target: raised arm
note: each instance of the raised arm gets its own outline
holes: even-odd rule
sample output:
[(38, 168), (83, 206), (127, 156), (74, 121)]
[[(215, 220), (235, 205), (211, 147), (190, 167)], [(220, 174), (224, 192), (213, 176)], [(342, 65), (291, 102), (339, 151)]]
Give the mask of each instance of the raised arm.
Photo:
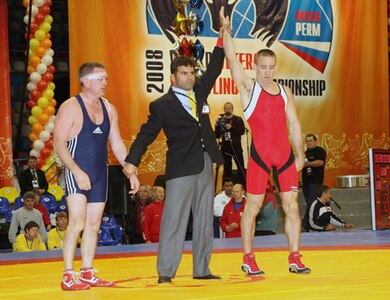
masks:
[(224, 15), (224, 7), (222, 7), (220, 11), (220, 23), (222, 28), (223, 34), (223, 46), (226, 58), (228, 62), (233, 80), (234, 80), (238, 90), (239, 90), (241, 97), (241, 102), (244, 109), (248, 106), (251, 92), (253, 87), (254, 81), (246, 75), (245, 71), (241, 64), (238, 60), (236, 54), (235, 46), (231, 34), (230, 21), (228, 15), (226, 18)]

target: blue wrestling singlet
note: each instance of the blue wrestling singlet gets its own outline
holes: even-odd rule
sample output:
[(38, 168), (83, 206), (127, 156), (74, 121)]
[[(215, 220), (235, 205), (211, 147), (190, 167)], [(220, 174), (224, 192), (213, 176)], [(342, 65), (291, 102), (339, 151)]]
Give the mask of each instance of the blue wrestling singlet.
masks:
[(80, 189), (76, 182), (74, 175), (65, 167), (66, 190), (68, 195), (79, 193), (86, 196), (88, 203), (95, 202), (105, 202), (107, 198), (108, 171), (107, 164), (107, 141), (110, 130), (110, 122), (107, 110), (101, 98), (99, 100), (103, 110), (103, 122), (100, 124), (95, 124), (90, 118), (80, 95), (75, 96), (81, 107), (83, 115), (83, 125), (78, 135), (71, 140), (67, 141), (67, 147), (71, 155), (74, 160), (84, 172), (88, 174), (91, 182), (91, 190), (87, 191)]

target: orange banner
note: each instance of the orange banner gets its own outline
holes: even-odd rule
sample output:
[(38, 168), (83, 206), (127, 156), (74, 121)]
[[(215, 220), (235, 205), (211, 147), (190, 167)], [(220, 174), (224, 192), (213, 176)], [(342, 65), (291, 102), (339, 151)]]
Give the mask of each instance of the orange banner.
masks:
[(8, 44), (7, 1), (0, 1), (0, 49), (4, 49), (0, 53), (0, 63), (1, 67), (0, 72), (0, 118), (2, 121), (2, 126), (0, 126), (0, 187), (9, 186), (13, 186), (13, 165), (12, 142), (12, 127), (11, 114), (10, 91), (9, 65)]
[[(387, 3), (383, 1), (346, 0), (341, 1), (331, 0), (307, 1), (293, 0), (260, 2), (252, 0), (230, 1), (204, 1), (201, 7), (186, 5), (183, 12), (186, 17), (192, 12), (203, 22), (203, 28), (196, 22), (197, 27), (204, 30), (198, 37), (191, 35), (186, 37), (194, 42), (198, 40), (203, 44), (205, 53), (202, 63), (207, 66), (207, 60), (216, 42), (218, 11), (221, 3), (229, 3), (226, 10), (231, 17), (238, 56), (248, 73), (254, 77), (253, 64), (253, 54), (263, 47), (270, 47), (278, 56), (277, 80), (291, 88), (295, 94), (298, 114), (304, 134), (313, 133), (319, 137), (319, 144), (328, 152), (325, 180), (327, 184), (334, 186), (338, 175), (365, 174), (368, 164), (368, 148), (389, 148), (389, 85), (388, 66)], [(172, 54), (181, 40), (171, 26), (178, 13), (171, 0), (119, 1), (85, 1), (69, 0), (71, 94), (77, 94), (80, 89), (77, 73), (79, 66), (86, 61), (99, 61), (106, 65), (109, 76), (109, 84), (106, 97), (118, 108), (121, 132), (127, 146), (131, 145), (141, 125), (147, 119), (149, 103), (168, 91), (169, 85), (169, 66)], [(235, 114), (243, 116), (238, 95), (226, 64), (209, 98), (212, 122), (216, 121), (226, 100), (235, 104)], [(166, 144), (162, 133), (149, 148), (140, 166), (141, 179), (151, 185), (156, 175), (164, 173)], [(244, 155), (247, 159), (246, 141), (251, 139), (250, 135), (243, 138)], [(274, 9), (264, 9), (263, 5), (270, 6), (274, 5)], [(275, 23), (265, 24), (264, 19)]]

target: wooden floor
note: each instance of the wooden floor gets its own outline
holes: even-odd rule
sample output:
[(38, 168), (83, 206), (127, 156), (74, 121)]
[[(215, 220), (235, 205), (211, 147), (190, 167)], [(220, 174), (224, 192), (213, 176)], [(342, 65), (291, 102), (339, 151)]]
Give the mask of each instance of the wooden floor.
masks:
[[(115, 282), (115, 288), (93, 288), (87, 291), (65, 292), (60, 289), (62, 270), (61, 252), (30, 253), (30, 258), (24, 254), (0, 254), (0, 299), (88, 299), (159, 299), (326, 299), (390, 299), (390, 231), (375, 232), (369, 231), (357, 231), (348, 233), (317, 234), (309, 233), (302, 235), (302, 261), (314, 271), (306, 276), (288, 273), (287, 252), (285, 245), (285, 237), (281, 235), (270, 237), (257, 237), (255, 241), (256, 253), (260, 267), (266, 272), (265, 276), (251, 277), (244, 274), (240, 269), (242, 258), (239, 239), (216, 240), (211, 265), (212, 272), (221, 276), (223, 280), (213, 281), (192, 280), (192, 257), (189, 251), (191, 245), (187, 242), (185, 253), (173, 284), (158, 285), (156, 270), (156, 245), (144, 245), (105, 247), (99, 248), (98, 257), (95, 262), (95, 268), (99, 270), (98, 276)], [(80, 267), (80, 261), (76, 260), (75, 268)]]

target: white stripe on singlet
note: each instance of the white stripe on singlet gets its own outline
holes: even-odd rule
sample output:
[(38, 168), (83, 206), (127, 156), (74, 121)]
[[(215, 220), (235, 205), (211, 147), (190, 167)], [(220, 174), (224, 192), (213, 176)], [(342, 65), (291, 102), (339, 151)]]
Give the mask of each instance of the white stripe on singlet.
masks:
[[(76, 185), (73, 174), (71, 174), (70, 170), (66, 168), (65, 173), (65, 178), (66, 186), (68, 190), (68, 195), (73, 194), (77, 192), (76, 187)], [(77, 146), (78, 135), (76, 137), (69, 141), (68, 142), (68, 149), (73, 159)]]

